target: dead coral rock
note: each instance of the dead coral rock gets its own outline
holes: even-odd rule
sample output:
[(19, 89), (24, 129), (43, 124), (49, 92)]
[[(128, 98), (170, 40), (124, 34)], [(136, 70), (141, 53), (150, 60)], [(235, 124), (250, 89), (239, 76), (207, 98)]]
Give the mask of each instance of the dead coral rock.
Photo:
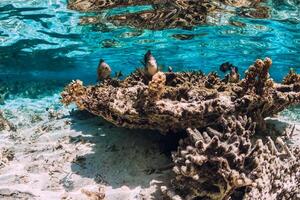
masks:
[(226, 117), (233, 116), (246, 115), (252, 118), (257, 124), (259, 128), (265, 128), (264, 118), (274, 115), (288, 107), (300, 103), (300, 87), (294, 84), (290, 85), (273, 84), (268, 71), (271, 65), (271, 59), (266, 59), (265, 61), (259, 60), (246, 72), (246, 78), (237, 83), (225, 83), (214, 73), (210, 73), (207, 77), (200, 72), (182, 72), (178, 73), (170, 72), (165, 73), (160, 72), (151, 80), (139, 70), (133, 73), (124, 80), (107, 80), (100, 84), (93, 86), (83, 86), (81, 81), (74, 81), (68, 86), (67, 86), (62, 94), (62, 102), (67, 105), (74, 101), (80, 109), (84, 109), (94, 114), (102, 117), (118, 126), (130, 128), (152, 129), (161, 131), (161, 132), (186, 130), (188, 127), (195, 128), (202, 128), (212, 125), (222, 116)]
[(273, 81), (270, 77), (269, 70), (272, 64), (272, 60), (269, 58), (265, 58), (265, 60), (263, 61), (259, 59), (251, 66), (249, 68), (246, 72), (245, 74), (245, 78), (241, 83), (244, 88), (246, 92), (252, 91), (260, 95), (261, 95), (268, 92), (270, 88), (272, 88), (274, 85)]
[(216, 85), (220, 84), (220, 80), (216, 72), (213, 72), (208, 74), (208, 78), (205, 83), (205, 86), (208, 88), (212, 88)]
[(294, 84), (296, 83), (300, 84), (300, 75), (296, 74), (295, 70), (294, 69), (290, 69), (289, 74), (285, 77), (284, 78), (282, 83), (288, 85)]
[(84, 102), (83, 104), (82, 98), (86, 93), (86, 89), (83, 85), (82, 81), (78, 80), (74, 81), (72, 81), (65, 89), (65, 91), (61, 93), (62, 98), (61, 101), (63, 104), (68, 105), (73, 102), (75, 102), (77, 106), (80, 110), (83, 110), (84, 108)]
[(5, 131), (3, 130), (12, 131), (16, 131), (16, 127), (9, 121), (5, 118), (2, 111), (0, 111), (0, 131)]
[(0, 199), (12, 200), (17, 199), (35, 199), (38, 197), (33, 194), (29, 192), (25, 191), (16, 190), (4, 187), (0, 189)]
[(149, 101), (154, 101), (154, 102), (160, 99), (161, 95), (164, 93), (166, 81), (166, 75), (162, 72), (158, 72), (153, 76), (151, 82), (150, 80), (148, 89), (149, 93)]
[(256, 149), (253, 153), (253, 158), (254, 156), (258, 164), (256, 168), (247, 175), (254, 181), (256, 186), (247, 189), (245, 194), (244, 199), (252, 199), (256, 200), (263, 199), (295, 199), (295, 200), (300, 198), (300, 154), (300, 148), (289, 149), (287, 145), (283, 142), (281, 138), (277, 138), (276, 143), (272, 140), (268, 137), (268, 142), (265, 146), (260, 139), (256, 143)]
[(234, 190), (244, 187), (253, 185), (253, 181), (246, 176), (247, 172), (247, 169), (244, 162), (249, 158), (249, 153), (251, 150), (251, 144), (249, 138), (250, 135), (254, 133), (255, 126), (249, 118), (245, 117), (223, 119), (219, 121), (220, 126), (206, 128), (205, 130), (201, 132), (196, 129), (186, 129), (189, 137), (180, 141), (180, 145), (177, 152), (173, 154), (173, 160), (175, 164), (174, 171), (177, 177), (172, 181), (173, 191), (169, 193), (171, 194), (175, 192), (182, 199), (193, 199), (199, 197), (218, 200), (223, 199), (228, 199)]
[(4, 148), (0, 150), (0, 168), (3, 167), (5, 167), (8, 163), (14, 159), (14, 154), (15, 154), (13, 150), (12, 149)]
[[(175, 164), (174, 171), (177, 177), (173, 179), (169, 188), (165, 187), (162, 188), (163, 193), (171, 199), (193, 199), (200, 198), (216, 200), (235, 199), (297, 199), (300, 194), (299, 169), (300, 162), (299, 160), (300, 156), (299, 149), (289, 149), (279, 137), (277, 140), (277, 146), (269, 137), (267, 144), (263, 144), (262, 140), (257, 140), (255, 146), (250, 143), (249, 136), (254, 133), (254, 129), (252, 125), (251, 119), (245, 117), (238, 119), (234, 119), (224, 120), (231, 126), (223, 127), (220, 120), (220, 126), (209, 127), (202, 131), (195, 129), (188, 129), (187, 132), (189, 136), (185, 139), (180, 141), (180, 145), (177, 152), (173, 153), (173, 160)], [(232, 134), (225, 134), (228, 132)]]
[(101, 200), (105, 199), (105, 192), (103, 187), (101, 187), (100, 186), (99, 191), (96, 192), (90, 191), (83, 189), (80, 191), (87, 196), (89, 200)]

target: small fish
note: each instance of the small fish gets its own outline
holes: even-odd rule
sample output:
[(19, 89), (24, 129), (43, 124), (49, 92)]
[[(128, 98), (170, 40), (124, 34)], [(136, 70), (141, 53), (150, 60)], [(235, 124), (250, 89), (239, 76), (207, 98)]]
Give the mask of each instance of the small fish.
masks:
[(173, 72), (173, 69), (170, 65), (168, 68), (168, 72)]
[(148, 50), (144, 57), (144, 60), (145, 72), (151, 76), (153, 76), (156, 72), (157, 74), (158, 68), (156, 60), (151, 53), (151, 52), (152, 51)]
[(102, 59), (100, 59), (97, 70), (97, 74), (98, 76), (97, 81), (102, 81), (106, 79), (110, 78), (111, 70), (110, 66)]
[(238, 73), (238, 67), (237, 67), (232, 64), (228, 62), (226, 62), (220, 65), (220, 71), (222, 71), (224, 73), (228, 71), (235, 71), (233, 72)]

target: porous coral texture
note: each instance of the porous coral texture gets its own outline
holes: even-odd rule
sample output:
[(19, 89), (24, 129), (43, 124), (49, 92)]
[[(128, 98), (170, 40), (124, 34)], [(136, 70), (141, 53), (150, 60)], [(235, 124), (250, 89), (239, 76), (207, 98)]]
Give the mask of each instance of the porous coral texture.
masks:
[(276, 141), (277, 145), (270, 137), (264, 145), (261, 139), (256, 140), (253, 146), (249, 138), (255, 131), (251, 119), (246, 117), (241, 117), (237, 118), (222, 119), (219, 124), (202, 130), (192, 129), (187, 129), (188, 137), (180, 141), (180, 145), (177, 152), (173, 153), (173, 160), (175, 164), (174, 171), (176, 176), (171, 182), (171, 186), (167, 187), (163, 185), (162, 190), (166, 196), (173, 200), (206, 199), (218, 200), (233, 199), (299, 199), (300, 191), (300, 175), (299, 160), (300, 156), (299, 149), (289, 149), (279, 137)]
[(300, 84), (300, 75), (297, 74), (294, 69), (290, 69), (290, 70), (287, 76), (285, 77), (284, 78), (282, 83), (288, 85), (297, 83)]
[(62, 102), (67, 105), (74, 101), (80, 109), (84, 109), (94, 114), (104, 118), (118, 126), (133, 128), (152, 129), (164, 132), (172, 131), (174, 132), (184, 130), (189, 127), (194, 128), (202, 128), (213, 124), (222, 116), (233, 116), (246, 115), (252, 118), (257, 123), (259, 128), (265, 128), (264, 118), (274, 115), (292, 105), (300, 103), (300, 96), (298, 83), (288, 85), (274, 84), (269, 75), (269, 71), (271, 64), (271, 60), (267, 57), (264, 61), (258, 60), (248, 70), (244, 79), (237, 83), (228, 83), (224, 82), (218, 77), (216, 73), (211, 73), (207, 76), (200, 72), (159, 72), (151, 80), (140, 71), (139, 69), (124, 80), (107, 80), (100, 84), (93, 86), (83, 86), (80, 81), (76, 81), (67, 86), (62, 94)]

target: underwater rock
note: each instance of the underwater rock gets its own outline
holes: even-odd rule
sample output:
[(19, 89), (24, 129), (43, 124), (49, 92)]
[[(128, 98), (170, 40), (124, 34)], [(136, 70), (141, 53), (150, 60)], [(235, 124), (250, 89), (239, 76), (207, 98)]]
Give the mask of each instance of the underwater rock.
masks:
[(149, 102), (154, 102), (158, 101), (161, 97), (161, 96), (164, 92), (165, 88), (166, 78), (165, 74), (162, 72), (158, 72), (151, 78), (153, 79), (149, 82), (149, 86), (148, 91), (149, 91), (148, 98)]
[(83, 86), (82, 81), (73, 81), (62, 93), (62, 103), (68, 105), (73, 102), (80, 108), (102, 117), (115, 125), (122, 127), (158, 130), (162, 132), (186, 130), (188, 128), (202, 128), (212, 125), (222, 117), (246, 115), (256, 122), (259, 128), (265, 128), (265, 123), (264, 118), (274, 115), (292, 105), (299, 104), (300, 100), (300, 91), (296, 84), (287, 85), (275, 84), (269, 76), (269, 69), (271, 65), (271, 60), (267, 57), (265, 61), (257, 60), (246, 72), (245, 78), (236, 83), (227, 83), (221, 80), (216, 73), (211, 73), (207, 76), (200, 72), (161, 72), (151, 80), (151, 78), (143, 74), (142, 70), (138, 70), (123, 80), (109, 79), (95, 86)]
[[(235, 8), (237, 13), (246, 16), (263, 18), (267, 18), (269, 14), (268, 8), (259, 4), (264, 0), (253, 0), (255, 1), (247, 0), (235, 1), (221, 0), (205, 1), (183, 0), (124, 0), (111, 1), (105, 0), (68, 0), (68, 7), (71, 9), (83, 11), (100, 11), (106, 9), (128, 6), (151, 5), (153, 9), (135, 12), (136, 13), (127, 13), (116, 15), (108, 16), (107, 20), (117, 25), (124, 25), (147, 29), (161, 29), (181, 27), (182, 28), (190, 28), (197, 25), (206, 24), (210, 21), (219, 21), (219, 14), (225, 10), (232, 13), (231, 7)], [(98, 23), (102, 24), (104, 19), (98, 18), (98, 22)], [(94, 24), (97, 19), (93, 17), (92, 24)]]
[(245, 73), (245, 78), (242, 82), (243, 88), (246, 90), (256, 90), (251, 92), (253, 92), (262, 95), (267, 92), (269, 91), (269, 89), (273, 87), (274, 83), (272, 79), (270, 77), (269, 70), (272, 64), (272, 60), (270, 58), (266, 58), (264, 61), (260, 60), (261, 59), (256, 60), (255, 64), (250, 66), (248, 70)]
[(101, 200), (105, 199), (105, 192), (103, 187), (100, 187), (98, 192), (90, 191), (83, 189), (81, 189), (81, 192), (87, 196), (90, 200)]
[(255, 131), (255, 126), (250, 118), (240, 116), (237, 118), (232, 117), (218, 121), (214, 126), (200, 130), (187, 128), (188, 137), (180, 141), (177, 152), (173, 153), (173, 160), (175, 164), (174, 171), (176, 176), (171, 182), (171, 186), (161, 188), (163, 193), (171, 199), (181, 200), (200, 199), (222, 200), (229, 199), (296, 199), (300, 197), (300, 167), (300, 149), (289, 149), (279, 137), (277, 140), (277, 147), (273, 140), (269, 138), (265, 145), (259, 138), (253, 146), (249, 138)]
[(15, 152), (11, 149), (6, 148), (2, 148), (1, 150), (0, 148), (0, 168), (5, 167), (8, 163), (14, 159)]
[(285, 77), (284, 78), (282, 83), (288, 85), (297, 83), (300, 84), (300, 75), (297, 74), (294, 69), (290, 69), (289, 74)]
[(70, 83), (69, 85), (61, 95), (62, 97), (62, 103), (67, 105), (71, 103), (71, 102), (75, 102), (78, 108), (82, 110), (84, 109), (84, 106), (82, 100), (81, 102), (81, 97), (86, 94), (86, 90), (83, 86), (83, 82), (79, 80), (75, 80), (77, 81), (72, 81), (71, 85)]
[(3, 116), (3, 112), (1, 110), (0, 113), (0, 131), (5, 131), (3, 130), (12, 131), (16, 131), (16, 127), (9, 121)]

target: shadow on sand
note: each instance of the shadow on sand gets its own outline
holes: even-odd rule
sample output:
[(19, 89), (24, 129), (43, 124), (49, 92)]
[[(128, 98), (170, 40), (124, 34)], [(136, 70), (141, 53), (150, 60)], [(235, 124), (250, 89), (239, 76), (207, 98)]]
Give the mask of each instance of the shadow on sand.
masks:
[(71, 115), (73, 122), (70, 128), (82, 134), (71, 138), (72, 142), (80, 142), (93, 144), (91, 153), (80, 156), (75, 159), (72, 164), (72, 171), (81, 176), (94, 179), (98, 184), (105, 184), (117, 188), (124, 186), (133, 189), (137, 187), (148, 188), (152, 180), (163, 181), (170, 177), (171, 171), (171, 163), (170, 152), (176, 149), (180, 134), (176, 138), (168, 136), (164, 136), (155, 131), (135, 130), (130, 130), (122, 128), (118, 128), (106, 122), (100, 118), (92, 115), (84, 111), (73, 111)]

